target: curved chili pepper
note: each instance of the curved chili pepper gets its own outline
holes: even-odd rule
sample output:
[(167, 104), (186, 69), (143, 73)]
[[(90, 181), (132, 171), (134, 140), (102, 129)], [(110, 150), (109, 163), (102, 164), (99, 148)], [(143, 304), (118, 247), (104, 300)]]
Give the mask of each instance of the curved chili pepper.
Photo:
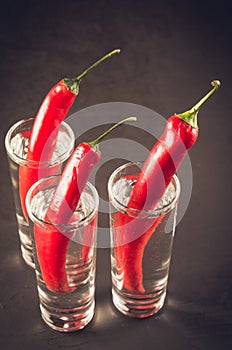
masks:
[[(212, 82), (213, 89), (204, 97), (190, 110), (180, 114), (171, 116), (167, 121), (166, 127), (162, 135), (152, 148), (140, 172), (137, 180), (132, 192), (127, 207), (139, 210), (145, 209), (146, 210), (154, 209), (161, 198), (190, 147), (196, 142), (198, 135), (197, 117), (199, 109), (203, 104), (220, 86), (220, 82), (216, 80)], [(152, 227), (147, 230), (143, 229), (140, 236), (133, 241), (133, 229), (138, 233), (140, 229), (136, 219), (133, 224), (133, 218), (119, 212), (114, 220), (115, 234), (120, 236), (124, 235), (125, 242), (129, 242), (116, 249), (116, 258), (117, 264), (124, 267), (124, 286), (128, 291), (140, 293), (144, 292), (143, 282), (142, 265), (144, 250), (149, 239), (156, 226), (158, 225), (160, 220), (156, 219)]]
[[(114, 249), (118, 274), (123, 275), (123, 286), (126, 290), (142, 294), (146, 291), (143, 286), (142, 279), (143, 274), (142, 267), (142, 263), (144, 250), (150, 238), (154, 233), (164, 216), (163, 214), (154, 219), (143, 219), (134, 217), (133, 219), (128, 215), (122, 214), (121, 212), (117, 212), (114, 216), (113, 222), (114, 234)], [(132, 241), (127, 242), (128, 238)]]
[[(94, 68), (113, 55), (121, 51), (117, 49), (107, 54), (96, 62), (75, 78), (70, 79), (68, 78), (63, 79), (53, 86), (46, 96), (40, 107), (35, 119), (33, 126), (26, 159), (40, 162), (47, 161), (51, 159), (55, 148), (60, 124), (64, 119), (79, 93), (79, 86), (82, 79)], [(20, 166), (19, 171), (19, 189), (22, 208), (25, 217), (27, 220), (27, 212), (25, 202), (27, 192), (33, 183), (42, 177), (52, 175), (58, 173), (60, 168), (59, 166), (52, 168), (45, 168), (42, 174), (38, 173), (41, 169), (32, 168), (24, 166)]]
[[(57, 225), (68, 223), (72, 217), (78, 204), (80, 197), (93, 168), (100, 159), (99, 145), (100, 141), (114, 129), (127, 121), (135, 121), (136, 117), (128, 117), (113, 126), (92, 142), (86, 143), (81, 143), (74, 151), (66, 165), (63, 172), (50, 203), (45, 216), (45, 220)], [(71, 291), (68, 282), (65, 268), (67, 247), (72, 236), (67, 237), (54, 226), (50, 229), (45, 229), (41, 226), (34, 224), (34, 233), (37, 255), (44, 281), (48, 289), (56, 293), (67, 293)], [(94, 220), (86, 227), (84, 243), (85, 248), (82, 249), (82, 256), (84, 263), (88, 258), (90, 246), (86, 246), (91, 243), (94, 227)]]

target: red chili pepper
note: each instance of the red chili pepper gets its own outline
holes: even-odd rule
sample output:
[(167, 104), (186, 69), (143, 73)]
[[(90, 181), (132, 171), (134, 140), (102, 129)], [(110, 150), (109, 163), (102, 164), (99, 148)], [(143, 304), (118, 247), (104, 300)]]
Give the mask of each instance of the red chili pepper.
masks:
[[(190, 110), (184, 113), (171, 116), (167, 121), (166, 127), (163, 134), (153, 147), (140, 172), (128, 203), (128, 208), (134, 208), (138, 210), (147, 210), (154, 209), (161, 198), (190, 147), (196, 142), (198, 136), (197, 115), (199, 110), (202, 105), (217, 89), (220, 85), (219, 81), (212, 81), (213, 89), (204, 97)], [(115, 250), (117, 266), (123, 266), (124, 286), (128, 291), (140, 293), (144, 292), (143, 282), (142, 265), (144, 250), (151, 235), (155, 230), (162, 218), (156, 219), (151, 227), (146, 231), (145, 226), (140, 225), (137, 219), (135, 220), (128, 215), (118, 212), (114, 218), (115, 236), (124, 236), (124, 243), (128, 242)], [(142, 230), (139, 238), (137, 235), (140, 229)], [(134, 241), (132, 235), (136, 233), (136, 237)]]
[(123, 275), (123, 287), (129, 291), (139, 293), (141, 294), (145, 292), (142, 281), (143, 272), (142, 269), (143, 252), (145, 247), (161, 221), (165, 215), (160, 216), (155, 219), (145, 219), (133, 217), (133, 218), (118, 211), (114, 216), (113, 222), (114, 232), (114, 249), (118, 274)]
[[(71, 79), (65, 78), (60, 81), (49, 91), (40, 107), (35, 119), (28, 149), (27, 160), (31, 160), (39, 162), (47, 161), (51, 159), (55, 148), (60, 124), (65, 118), (69, 110), (79, 93), (79, 86), (81, 81), (90, 71), (108, 58), (121, 51), (117, 49), (107, 54), (92, 65), (77, 77)], [(19, 187), (22, 209), (25, 217), (27, 220), (27, 214), (25, 202), (26, 195), (28, 190), (35, 181), (42, 177), (58, 173), (61, 167), (49, 168), (45, 169), (43, 173), (39, 174), (39, 169), (20, 166), (19, 171)]]
[[(93, 168), (100, 159), (99, 142), (114, 129), (126, 121), (136, 120), (136, 117), (129, 117), (114, 125), (94, 141), (80, 144), (75, 150), (66, 165), (45, 215), (45, 220), (57, 225), (68, 223), (72, 217), (78, 204), (82, 192)], [(47, 288), (56, 293), (66, 293), (70, 291), (65, 268), (67, 247), (71, 237), (67, 237), (59, 231), (59, 228), (46, 229), (36, 224), (34, 226), (34, 234), (37, 254), (43, 278), (47, 286)], [(93, 237), (94, 223), (95, 217), (92, 222), (86, 227), (84, 243), (82, 251), (82, 256), (83, 262), (87, 262), (90, 247), (88, 246), (91, 242)]]
[(93, 218), (93, 219), (84, 229), (84, 236), (82, 250), (82, 255), (83, 263), (86, 264), (89, 260), (90, 255), (91, 247), (93, 247), (94, 243), (95, 230), (97, 222), (97, 216)]

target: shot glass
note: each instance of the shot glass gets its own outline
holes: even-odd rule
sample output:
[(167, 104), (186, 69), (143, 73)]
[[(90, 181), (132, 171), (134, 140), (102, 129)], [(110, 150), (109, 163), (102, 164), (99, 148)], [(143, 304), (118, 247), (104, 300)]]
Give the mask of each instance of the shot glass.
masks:
[(33, 250), (38, 293), (41, 315), (46, 324), (53, 329), (62, 332), (72, 332), (83, 328), (90, 322), (94, 315), (95, 301), (96, 247), (98, 205), (99, 201), (98, 193), (93, 185), (87, 183), (80, 199), (79, 204), (68, 223), (55, 224), (46, 217), (46, 212), (60, 176), (52, 176), (40, 180), (33, 185), (28, 192), (26, 199), (26, 203), (29, 217), (29, 224), (32, 241)]
[(110, 206), (111, 250), (112, 297), (114, 306), (122, 313), (128, 316), (138, 318), (144, 318), (152, 315), (156, 313), (163, 307), (166, 296), (174, 233), (175, 229), (177, 206), (180, 193), (180, 184), (177, 176), (174, 176), (164, 195), (154, 210), (136, 210), (127, 206), (131, 191), (136, 181), (136, 177), (141, 170), (142, 163), (127, 163), (114, 171), (111, 175), (108, 182), (108, 190)]
[(30, 119), (21, 120), (12, 126), (7, 133), (5, 139), (5, 146), (7, 154), (15, 206), (22, 257), (29, 266), (34, 267), (31, 240), (29, 233), (28, 219), (25, 210), (25, 201), (26, 193), (22, 196), (21, 192), (24, 185), (24, 191), (29, 187), (29, 182), (26, 177), (22, 176), (27, 170), (30, 178), (30, 182), (34, 182), (43, 177), (60, 173), (62, 167), (74, 149), (75, 137), (73, 132), (69, 125), (63, 122), (59, 130), (56, 147), (51, 161), (38, 161), (27, 160), (26, 157), (32, 129), (34, 118), (28, 118)]

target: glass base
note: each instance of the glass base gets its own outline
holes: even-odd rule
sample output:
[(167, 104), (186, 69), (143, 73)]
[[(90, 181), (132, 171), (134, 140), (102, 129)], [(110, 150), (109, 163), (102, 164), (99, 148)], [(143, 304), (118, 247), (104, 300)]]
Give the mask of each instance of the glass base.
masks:
[(155, 314), (163, 307), (166, 295), (166, 286), (152, 293), (144, 295), (138, 294), (136, 295), (121, 291), (114, 287), (112, 289), (112, 295), (113, 303), (118, 310), (123, 314), (130, 317), (139, 318), (144, 318), (149, 317)]
[(64, 332), (72, 332), (83, 329), (92, 319), (94, 315), (95, 304), (95, 300), (90, 300), (88, 303), (79, 307), (70, 309), (64, 309), (51, 307), (41, 301), (40, 305), (41, 315), (45, 323), (51, 328), (57, 331)]
[(29, 226), (25, 221), (23, 218), (18, 215), (17, 214), (18, 229), (21, 246), (21, 248), (22, 256), (27, 265), (33, 268), (35, 268), (34, 260), (33, 256), (32, 245), (31, 239), (29, 231)]

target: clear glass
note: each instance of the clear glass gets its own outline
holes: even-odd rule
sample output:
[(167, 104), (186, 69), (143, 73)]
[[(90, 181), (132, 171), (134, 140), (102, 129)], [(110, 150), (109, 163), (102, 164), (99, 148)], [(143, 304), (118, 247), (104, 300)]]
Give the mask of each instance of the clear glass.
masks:
[[(20, 171), (26, 170), (25, 168), (31, 169), (36, 176), (36, 180), (45, 176), (48, 176), (60, 173), (62, 167), (67, 159), (68, 159), (74, 148), (75, 138), (73, 131), (64, 121), (59, 130), (57, 143), (52, 160), (48, 162), (44, 161), (36, 162), (27, 160), (26, 158), (32, 127), (34, 122), (34, 118), (29, 118), (18, 122), (11, 127), (7, 133), (5, 139), (5, 147), (7, 152), (9, 168), (15, 205), (16, 215), (18, 226), (18, 230), (22, 254), (22, 257), (29, 266), (34, 267), (31, 239), (29, 233), (28, 219), (25, 216), (23, 212), (20, 196), (20, 192), (19, 175)], [(26, 183), (26, 179), (22, 176), (22, 180)]]
[[(77, 208), (73, 216), (67, 224), (54, 224), (44, 219), (45, 215), (58, 180), (60, 176), (54, 176), (42, 179), (33, 185), (29, 191), (26, 200), (33, 246), (39, 300), (40, 304), (41, 315), (46, 324), (53, 329), (62, 332), (72, 332), (83, 328), (90, 322), (94, 314), (95, 304), (95, 287), (96, 253), (97, 218), (99, 198), (96, 189), (89, 183), (87, 183), (83, 192)], [(43, 235), (43, 241), (47, 240), (46, 245), (45, 252), (38, 254), (41, 235)], [(57, 265), (64, 258), (65, 283), (61, 277), (62, 273)], [(49, 274), (52, 269), (52, 265), (57, 271), (49, 276)], [(38, 228), (43, 231), (39, 231), (40, 237), (35, 233)], [(43, 265), (43, 258), (46, 262), (46, 266)], [(59, 245), (56, 245), (58, 239)]]
[(174, 176), (172, 181), (162, 198), (154, 210), (136, 210), (127, 206), (131, 191), (136, 181), (136, 177), (141, 169), (143, 163), (129, 163), (120, 167), (113, 172), (109, 179), (108, 188), (110, 207), (111, 247), (111, 260), (112, 292), (113, 302), (116, 308), (122, 313), (131, 317), (142, 318), (151, 316), (159, 311), (164, 304), (166, 295), (173, 240), (175, 229), (176, 215), (178, 199), (180, 194), (180, 186), (178, 178)]

